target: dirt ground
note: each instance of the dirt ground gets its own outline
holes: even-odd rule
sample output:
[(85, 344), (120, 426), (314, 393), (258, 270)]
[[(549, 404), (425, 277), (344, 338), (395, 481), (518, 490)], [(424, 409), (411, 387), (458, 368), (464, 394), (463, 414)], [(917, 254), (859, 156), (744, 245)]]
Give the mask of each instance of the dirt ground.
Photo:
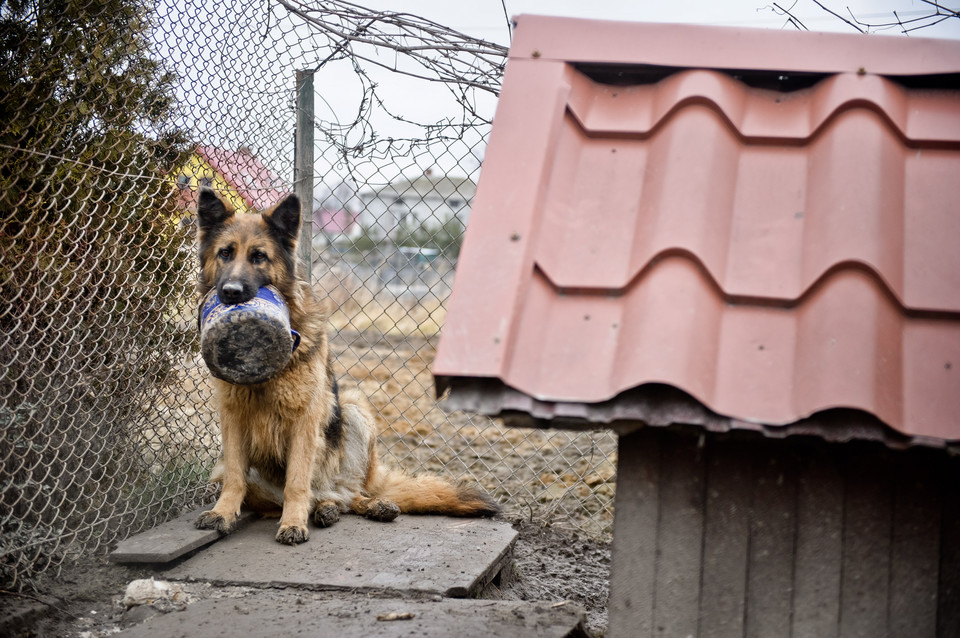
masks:
[(431, 368), (436, 349), (436, 339), (413, 334), (400, 335), (342, 330), (332, 334), (331, 345), (340, 384), (358, 387), (370, 400), (376, 411), (381, 447), (391, 461), (412, 472), (431, 471), (478, 482), (502, 504), (510, 515), (533, 517), (575, 530), (601, 540), (609, 540), (612, 524), (616, 461), (616, 436), (608, 430), (577, 432), (570, 431), (505, 428), (498, 420), (457, 412), (447, 413), (436, 399)]
[[(99, 638), (109, 636), (158, 614), (176, 612), (197, 601), (209, 598), (263, 596), (279, 598), (298, 595), (296, 590), (216, 586), (204, 583), (182, 583), (183, 592), (177, 601), (125, 608), (122, 602), (124, 591), (130, 581), (157, 575), (150, 567), (127, 567), (109, 563), (102, 557), (90, 557), (63, 571), (60, 577), (46, 582), (42, 592), (20, 595), (4, 592), (0, 597), (0, 635), (15, 637)], [(514, 554), (515, 578), (500, 589), (489, 589), (485, 597), (504, 600), (556, 602), (567, 600), (577, 603), (587, 611), (587, 628), (595, 636), (601, 636), (606, 632), (609, 561), (609, 546), (576, 533), (535, 522), (517, 520), (513, 524), (519, 532)], [(317, 592), (309, 595), (320, 597), (336, 597), (338, 592)]]

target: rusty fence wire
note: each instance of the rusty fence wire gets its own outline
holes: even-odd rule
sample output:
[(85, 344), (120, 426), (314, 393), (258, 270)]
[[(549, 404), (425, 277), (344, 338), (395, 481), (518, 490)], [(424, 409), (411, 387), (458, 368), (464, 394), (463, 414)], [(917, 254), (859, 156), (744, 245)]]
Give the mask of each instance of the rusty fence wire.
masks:
[(198, 346), (194, 287), (197, 269), (192, 217), (199, 185), (210, 185), (244, 211), (263, 208), (304, 183), (295, 183), (296, 71), (309, 71), (314, 83), (313, 197), (305, 213), (311, 238), (308, 270), (317, 293), (332, 300), (331, 335), (339, 382), (360, 387), (374, 405), (385, 458), (411, 471), (433, 471), (479, 482), (506, 506), (508, 515), (538, 518), (600, 536), (610, 532), (616, 441), (610, 433), (505, 429), (497, 420), (444, 411), (435, 398), (430, 370), (480, 169), (506, 53), (506, 47), (474, 39), (416, 16), (371, 10), (346, 2), (143, 0), (0, 1), (0, 288), (0, 587), (16, 590), (36, 586), (39, 577), (84, 554), (108, 551), (116, 541), (210, 501), (216, 495), (205, 479), (219, 452), (218, 424)]

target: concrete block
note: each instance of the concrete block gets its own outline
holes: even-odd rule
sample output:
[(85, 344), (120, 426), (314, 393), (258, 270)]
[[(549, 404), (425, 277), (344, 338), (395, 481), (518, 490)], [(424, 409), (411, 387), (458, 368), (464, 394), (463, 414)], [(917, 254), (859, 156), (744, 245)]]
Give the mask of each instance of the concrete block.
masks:
[(190, 605), (185, 611), (156, 616), (141, 624), (116, 634), (117, 638), (152, 638), (156, 636), (201, 638), (239, 635), (248, 638), (301, 635), (310, 636), (335, 636), (339, 638), (394, 638), (416, 636), (424, 638), (458, 636), (464, 638), (475, 636), (487, 638), (583, 638), (585, 615), (581, 607), (571, 603), (536, 603), (463, 599), (419, 600), (340, 595), (333, 599), (319, 599), (308, 592), (303, 595), (266, 596), (262, 593), (251, 597), (208, 599)]
[[(115, 550), (108, 555), (109, 561), (121, 563), (168, 563), (196, 549), (218, 540), (220, 534), (213, 530), (202, 530), (194, 528), (193, 521), (208, 507), (184, 515), (120, 542)], [(242, 527), (256, 515), (249, 512), (242, 512), (238, 526)]]
[(163, 574), (164, 579), (198, 580), (219, 583), (272, 586), (298, 586), (316, 589), (375, 590), (430, 593), (456, 597), (476, 595), (508, 565), (517, 534), (508, 523), (491, 520), (405, 515), (387, 524), (348, 514), (329, 529), (312, 528), (309, 542), (295, 546), (281, 545), (274, 540), (278, 523), (277, 519), (253, 521), (244, 529), (227, 537)]

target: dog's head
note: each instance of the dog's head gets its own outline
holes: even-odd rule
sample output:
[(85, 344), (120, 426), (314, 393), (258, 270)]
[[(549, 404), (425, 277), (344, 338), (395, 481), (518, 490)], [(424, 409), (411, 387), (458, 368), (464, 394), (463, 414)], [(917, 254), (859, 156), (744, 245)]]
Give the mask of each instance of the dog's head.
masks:
[(210, 189), (204, 188), (199, 192), (198, 207), (198, 236), (201, 266), (199, 287), (202, 296), (214, 287), (222, 303), (230, 304), (244, 303), (254, 297), (261, 286), (274, 285), (283, 293), (288, 293), (295, 279), (296, 249), (300, 225), (300, 202), (296, 196), (290, 195), (274, 206), (258, 214), (237, 214)]

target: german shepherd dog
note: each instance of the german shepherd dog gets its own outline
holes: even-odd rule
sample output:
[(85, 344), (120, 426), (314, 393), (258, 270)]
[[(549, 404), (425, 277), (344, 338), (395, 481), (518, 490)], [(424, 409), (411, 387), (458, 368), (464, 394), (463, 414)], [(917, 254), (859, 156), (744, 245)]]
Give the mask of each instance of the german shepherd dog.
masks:
[(294, 194), (259, 214), (237, 214), (209, 189), (202, 189), (198, 198), (198, 236), (201, 268), (198, 288), (201, 299), (214, 287), (223, 304), (243, 303), (254, 297), (261, 286), (272, 285), (280, 291), (289, 308), (291, 328), (299, 332), (302, 341), (283, 370), (264, 383), (238, 386), (212, 378), (221, 424), (223, 454), (210, 479), (223, 485), (216, 505), (196, 518), (195, 527), (229, 533), (235, 528), (242, 505), (260, 512), (281, 512), (276, 541), (289, 545), (308, 541), (308, 519), (319, 527), (331, 526), (347, 511), (380, 521), (391, 521), (401, 513), (493, 516), (500, 507), (482, 491), (429, 474), (411, 476), (395, 469), (388, 469), (378, 460), (376, 432), (368, 403), (357, 391), (339, 390), (334, 376), (326, 329), (326, 306), (316, 299), (310, 286), (297, 276), (296, 249), (300, 226), (300, 202)]

